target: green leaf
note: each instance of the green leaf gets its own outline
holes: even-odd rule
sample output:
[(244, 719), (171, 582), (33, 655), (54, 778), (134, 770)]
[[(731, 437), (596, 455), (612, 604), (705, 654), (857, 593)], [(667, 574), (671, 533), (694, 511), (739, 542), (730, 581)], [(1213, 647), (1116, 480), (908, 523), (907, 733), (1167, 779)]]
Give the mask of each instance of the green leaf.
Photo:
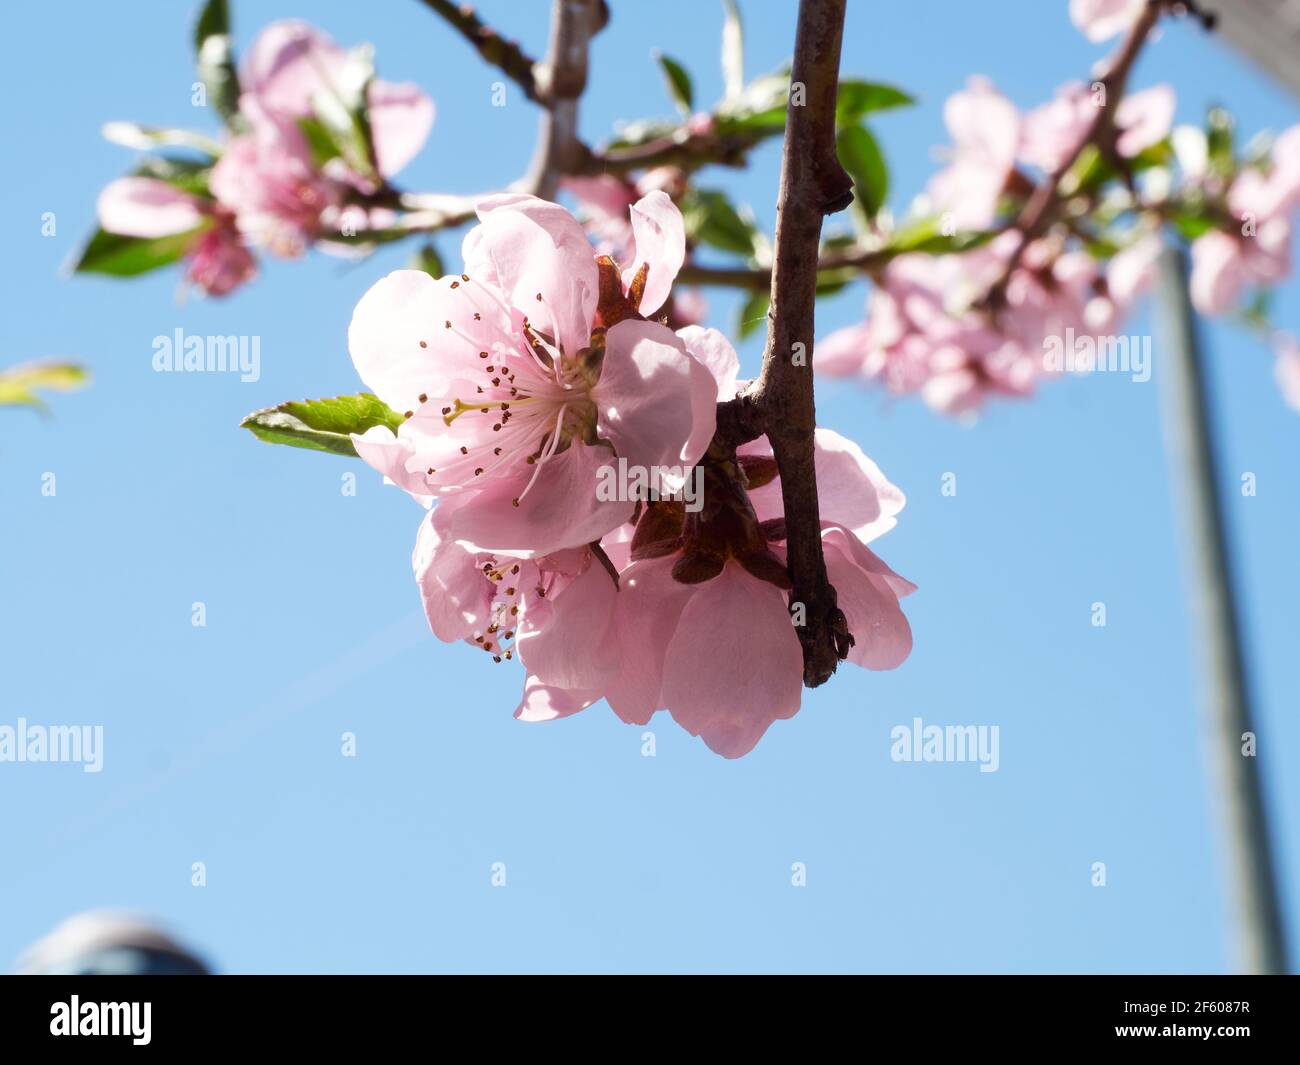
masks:
[(36, 394), (36, 390), (69, 391), (83, 387), (91, 379), (88, 371), (81, 365), (69, 362), (42, 361), (25, 364), (0, 371), (0, 406), (27, 406), (42, 412), (47, 408), (42, 399)]
[(727, 99), (739, 98), (744, 90), (744, 39), (742, 22), (736, 0), (722, 0), (724, 9), (724, 22), (722, 34), (721, 63), (724, 81), (724, 94)]
[(132, 176), (147, 177), (163, 181), (192, 195), (205, 199), (211, 199), (209, 184), (211, 169), (210, 163), (160, 156), (147, 158), (132, 172)]
[(889, 176), (887, 164), (878, 143), (872, 134), (863, 125), (851, 125), (840, 130), (836, 137), (837, 153), (840, 161), (853, 180), (856, 198), (868, 216), (874, 218), (886, 202), (889, 186)]
[(916, 104), (915, 97), (893, 86), (854, 79), (844, 79), (839, 82), (836, 111), (837, 126), (850, 126), (867, 114)]
[(942, 233), (942, 216), (936, 215), (921, 219), (894, 233), (884, 250), (891, 255), (897, 255), (916, 252), (938, 255), (960, 253), (986, 244), (997, 235), (997, 230), (979, 231), (965, 231), (949, 234)]
[(331, 160), (339, 157), (340, 150), (330, 130), (318, 119), (313, 116), (303, 116), (297, 119), (297, 124), (307, 142), (314, 166), (319, 169)]
[(234, 63), (228, 0), (207, 0), (200, 12), (194, 31), (194, 43), (200, 80), (204, 83), (209, 101), (229, 126), (238, 113), (240, 87)]
[(105, 139), (113, 143), (136, 150), (153, 151), (160, 148), (175, 147), (192, 149), (213, 158), (222, 154), (222, 146), (216, 141), (205, 135), (188, 130), (142, 126), (135, 123), (123, 121), (108, 122), (100, 130)]
[(338, 82), (313, 95), (312, 106), (316, 119), (335, 146), (336, 151), (353, 171), (367, 177), (377, 177), (374, 160), (373, 141), (368, 112), (368, 91), (374, 77), (373, 47), (361, 44), (350, 52), (341, 72)]
[(427, 242), (415, 253), (410, 264), (411, 269), (422, 270), (429, 274), (436, 279), (444, 276), (445, 272), (444, 264), (433, 242)]
[(386, 426), (395, 433), (405, 419), (373, 395), (363, 393), (358, 395), (285, 403), (249, 414), (240, 424), (264, 442), (280, 444), (350, 456), (357, 456), (349, 434), (360, 434), (375, 426)]
[(676, 107), (683, 116), (689, 116), (693, 110), (693, 88), (690, 76), (682, 65), (670, 57), (656, 50), (652, 55), (664, 72), (666, 85)]
[(770, 303), (770, 292), (766, 289), (759, 289), (752, 292), (746, 299), (738, 311), (737, 330), (740, 339), (744, 340), (755, 332), (765, 324)]
[(195, 24), (194, 45), (196, 51), (201, 50), (205, 41), (212, 36), (230, 36), (231, 29), (228, 0), (207, 0), (203, 7)]
[(1210, 110), (1207, 117), (1207, 144), (1210, 168), (1213, 172), (1222, 176), (1229, 176), (1235, 171), (1234, 152), (1234, 135), (1235, 121), (1231, 113), (1224, 109), (1216, 107)]
[(755, 226), (740, 215), (725, 193), (719, 190), (693, 189), (684, 196), (680, 205), (687, 234), (694, 240), (730, 252), (746, 256), (753, 256), (758, 246), (758, 234)]
[(156, 238), (142, 238), (120, 235), (97, 229), (74, 264), (73, 271), (79, 273), (97, 273), (123, 277), (139, 275), (178, 261), (195, 237), (206, 227), (207, 223), (187, 232)]

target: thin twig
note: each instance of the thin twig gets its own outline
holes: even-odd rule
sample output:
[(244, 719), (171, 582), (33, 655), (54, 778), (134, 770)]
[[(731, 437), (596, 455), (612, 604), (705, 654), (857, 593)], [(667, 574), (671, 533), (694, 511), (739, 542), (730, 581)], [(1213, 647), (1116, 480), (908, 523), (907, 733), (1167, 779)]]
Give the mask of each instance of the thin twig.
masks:
[(811, 363), (820, 238), (823, 217), (850, 204), (853, 186), (836, 155), (834, 122), (845, 0), (800, 0), (791, 80), (792, 84), (777, 206), (768, 337), (759, 378), (740, 398), (719, 406), (719, 430), (714, 442), (726, 448), (766, 432), (778, 464), (786, 524), (787, 563), (792, 584), (791, 610), (804, 621), (797, 629), (804, 656), (804, 683), (812, 688), (829, 679), (852, 642), (826, 571), (821, 542), (821, 527), (814, 460), (815, 406)]
[(474, 46), (484, 60), (499, 69), (520, 87), (529, 99), (539, 101), (539, 96), (535, 76), (536, 62), (522, 51), (517, 42), (504, 38), (494, 29), (483, 22), (470, 4), (458, 4), (445, 0), (421, 0), (425, 5), (443, 18)]
[(1053, 172), (1036, 187), (1019, 214), (1013, 227), (1019, 234), (1019, 239), (997, 281), (990, 288), (984, 303), (996, 310), (1005, 300), (1006, 290), (1029, 245), (1046, 231), (1053, 221), (1059, 202), (1058, 191), (1060, 184), (1088, 145), (1096, 143), (1104, 152), (1111, 148), (1115, 133), (1114, 116), (1122, 99), (1130, 72), (1159, 19), (1167, 0), (1148, 0), (1147, 5), (1122, 42), (1100, 83), (1104, 88), (1104, 101), (1080, 138)]
[(544, 199), (554, 200), (561, 176), (581, 171), (588, 151), (577, 136), (578, 101), (586, 86), (588, 45), (593, 34), (604, 24), (605, 10), (602, 0), (553, 0), (551, 28), (546, 59), (535, 68), (538, 98), (546, 105), (539, 122), (538, 141), (528, 173), (518, 187)]

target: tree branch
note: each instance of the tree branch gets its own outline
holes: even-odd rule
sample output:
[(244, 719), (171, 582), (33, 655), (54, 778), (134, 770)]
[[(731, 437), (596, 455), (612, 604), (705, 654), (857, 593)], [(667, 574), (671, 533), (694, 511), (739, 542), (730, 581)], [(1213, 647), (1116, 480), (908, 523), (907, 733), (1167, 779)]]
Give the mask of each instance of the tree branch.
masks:
[(792, 583), (791, 610), (801, 606), (805, 623), (797, 629), (804, 656), (804, 684), (814, 688), (830, 677), (852, 643), (825, 569), (814, 459), (815, 410), (811, 359), (822, 217), (846, 207), (852, 200), (852, 182), (838, 161), (835, 145), (835, 116), (845, 0), (800, 0), (777, 210), (768, 337), (759, 378), (739, 399), (720, 405), (717, 445), (732, 446), (766, 432), (778, 463), (787, 531), (787, 564)]
[(1006, 289), (1028, 246), (1050, 227), (1059, 204), (1058, 190), (1061, 182), (1089, 144), (1096, 143), (1104, 151), (1110, 151), (1115, 134), (1114, 115), (1123, 97), (1129, 74), (1156, 24), (1168, 0), (1148, 0), (1147, 6), (1132, 27), (1108, 66), (1106, 75), (1101, 79), (1105, 94), (1104, 101), (1076, 144), (1054, 171), (1035, 188), (1012, 226), (1019, 231), (1019, 239), (1004, 269), (985, 297), (985, 304), (995, 310), (1005, 301)]
[(486, 62), (498, 68), (519, 86), (530, 100), (540, 101), (534, 73), (536, 62), (523, 52), (517, 42), (505, 39), (494, 29), (483, 22), (470, 4), (457, 4), (447, 0), (421, 0), (425, 5), (443, 18), (469, 42)]
[(603, 0), (552, 0), (552, 21), (546, 59), (535, 68), (537, 97), (546, 107), (539, 122), (538, 141), (529, 170), (519, 188), (545, 199), (554, 200), (561, 176), (580, 172), (589, 152), (577, 137), (578, 101), (586, 86), (588, 46), (591, 38), (605, 23), (606, 11)]

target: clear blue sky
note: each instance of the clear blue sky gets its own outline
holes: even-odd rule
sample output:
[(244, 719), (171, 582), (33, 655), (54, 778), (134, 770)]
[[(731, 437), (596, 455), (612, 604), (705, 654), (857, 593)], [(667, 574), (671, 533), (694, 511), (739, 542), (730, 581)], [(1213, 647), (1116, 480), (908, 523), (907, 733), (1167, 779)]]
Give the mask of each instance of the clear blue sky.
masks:
[[(93, 388), (56, 399), (54, 420), (0, 411), (0, 720), (105, 725), (105, 769), (0, 764), (0, 966), (69, 913), (93, 906), (131, 907), (160, 916), (226, 971), (628, 970), (1215, 971), (1229, 967), (1228, 930), (1201, 749), (1192, 644), (1158, 415), (1160, 349), (1150, 384), (1114, 375), (1057, 383), (1032, 401), (995, 406), (974, 430), (843, 383), (822, 386), (821, 421), (858, 439), (910, 499), (879, 552), (921, 588), (907, 604), (916, 650), (893, 674), (846, 669), (740, 762), (722, 761), (666, 720), (656, 719), (657, 758), (642, 758), (640, 734), (600, 705), (557, 725), (526, 726), (511, 719), (521, 673), (426, 635), (408, 561), (421, 511), (358, 462), (263, 445), (236, 427), (245, 412), (286, 399), (358, 391), (344, 341), (352, 307), (371, 282), (406, 261), (406, 248), (351, 266), (327, 257), (266, 265), (260, 281), (229, 300), (176, 304), (174, 270), (134, 282), (60, 277), (60, 267), (92, 224), (95, 194), (133, 159), (97, 136), (106, 119), (212, 127), (190, 105), (189, 4), (160, 0), (107, 6), (52, 0), (7, 12), (11, 51), (4, 65), (5, 225), (0, 361), (73, 354), (93, 365)], [(1300, 754), (1296, 456), (1300, 419), (1276, 394), (1269, 354), (1245, 335), (1212, 328), (1213, 381), (1263, 753), (1292, 927), (1300, 928), (1300, 780), (1284, 771)], [(875, 122), (893, 166), (896, 208), (924, 184), (943, 134), (941, 102), (973, 72), (986, 72), (1022, 107), (1039, 102), (1101, 55), (1069, 26), (1064, 0), (852, 4), (843, 68), (918, 92), (921, 106)], [(308, 16), (344, 43), (373, 40), (384, 77), (420, 80), (440, 110), (430, 144), (403, 176), (412, 189), (468, 192), (500, 185), (523, 170), (536, 115), (524, 101), (491, 108), (493, 72), (419, 4), (234, 0), (240, 44), (275, 17)], [(671, 109), (649, 51), (657, 45), (689, 65), (703, 101), (717, 96), (720, 4), (615, 2), (612, 26), (597, 39), (582, 128), (595, 141), (617, 120)], [(1175, 82), (1182, 120), (1197, 120), (1211, 101), (1231, 104), (1246, 132), (1300, 121), (1297, 105), (1199, 30), (1176, 27), (1143, 59), (1136, 83)], [(889, 729), (918, 716), (931, 723), (1000, 725), (1001, 769), (891, 763)], [(262, 380), (151, 372), (152, 337), (174, 331), (261, 336)], [(746, 4), (750, 73), (775, 67), (790, 50), (794, 4)], [(749, 173), (714, 172), (770, 226), (778, 155), (772, 146)], [(544, 46), (545, 4), (483, 3), (534, 51)], [(822, 333), (862, 314), (860, 288), (818, 307)], [(1300, 289), (1288, 285), (1276, 316), (1300, 327)], [(735, 302), (714, 294), (715, 323), (730, 329)], [(1258, 475), (1255, 499), (1234, 491), (1242, 470)], [(1090, 887), (1092, 862), (1107, 863), (1108, 887)], [(357, 733), (358, 757), (340, 757), (343, 731)], [(791, 887), (791, 863), (807, 863), (808, 887)], [(191, 887), (191, 862), (206, 862), (208, 886)], [(1090, 625), (1092, 602), (1107, 603), (1108, 627)], [(491, 863), (506, 863), (508, 887), (490, 886)], [(57, 213), (57, 237), (40, 236), (44, 211)], [(944, 472), (958, 474), (956, 498), (939, 494)], [(40, 495), (43, 472), (57, 473), (57, 497)], [(207, 627), (191, 626), (192, 602), (206, 603)], [(345, 471), (359, 475), (354, 499), (339, 492)], [(747, 370), (756, 368), (757, 340), (742, 349)]]

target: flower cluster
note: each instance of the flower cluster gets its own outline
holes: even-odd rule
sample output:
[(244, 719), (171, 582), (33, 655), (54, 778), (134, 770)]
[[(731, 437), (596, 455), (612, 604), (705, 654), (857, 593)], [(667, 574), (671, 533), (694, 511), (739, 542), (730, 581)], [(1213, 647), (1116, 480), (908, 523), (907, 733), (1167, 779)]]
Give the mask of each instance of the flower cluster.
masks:
[(194, 174), (188, 167), (181, 182), (141, 174), (112, 181), (97, 201), (100, 226), (108, 233), (144, 239), (182, 238), (187, 280), (211, 295), (226, 295), (255, 274), (257, 248), (281, 257), (297, 257), (313, 244), (342, 253), (350, 250), (344, 239), (385, 224), (392, 212), (374, 202), (389, 180), (417, 154), (432, 128), (433, 102), (413, 83), (393, 84), (371, 78), (366, 52), (347, 52), (321, 32), (298, 20), (269, 24), (258, 37), (241, 65), (238, 113), (231, 120), (232, 135), (216, 149), (219, 155), (195, 188)]
[[(1040, 381), (1069, 369), (1089, 370), (1087, 359), (1065, 367), (1056, 353), (1066, 337), (1086, 351), (1104, 351), (1153, 279), (1167, 227), (1192, 244), (1192, 302), (1206, 316), (1240, 311), (1247, 296), (1282, 281), (1289, 274), (1292, 216), (1300, 205), (1300, 126), (1281, 133), (1268, 149), (1257, 144), (1239, 159), (1231, 147), (1231, 121), (1222, 111), (1212, 114), (1208, 131), (1174, 124), (1175, 96), (1165, 84), (1109, 100), (1106, 82), (1067, 84), (1049, 102), (1023, 115), (985, 79), (976, 79), (946, 102), (945, 121), (954, 142), (949, 163), (931, 182), (919, 205), (947, 236), (966, 235), (962, 247), (899, 254), (878, 271), (864, 322), (830, 335), (816, 349), (817, 368), (830, 376), (864, 376), (897, 393), (918, 393), (933, 408), (953, 415), (974, 412), (992, 395), (1028, 395)], [(1070, 14), (1091, 40), (1103, 40), (1130, 28), (1146, 7), (1145, 0), (1073, 0)], [(1044, 182), (1056, 184), (1048, 223), (1023, 239), (1022, 212)], [(1284, 395), (1295, 404), (1295, 338), (1277, 331), (1273, 336)]]
[[(431, 628), (444, 641), (466, 640), (499, 661), (519, 657), (527, 673), (517, 716), (530, 722), (568, 716), (604, 698), (623, 721), (645, 723), (660, 709), (728, 758), (747, 754), (774, 720), (791, 717), (801, 705), (802, 653), (786, 599), (785, 532), (778, 472), (765, 438), (725, 455), (712, 448), (718, 402), (737, 394), (738, 359), (724, 335), (695, 325), (673, 330), (659, 320), (686, 252), (682, 216), (664, 191), (655, 189), (630, 206), (628, 232), (619, 234), (625, 267), (591, 246), (580, 224), (562, 207), (527, 195), (501, 195), (484, 200), (463, 245), (464, 272), (438, 279), (418, 271), (393, 272), (370, 289), (355, 310), (348, 341), (358, 374), (380, 399), (405, 416), (396, 433), (381, 425), (352, 437), (358, 455), (431, 509), (420, 528), (412, 562)], [(897, 602), (913, 588), (877, 558), (866, 543), (893, 526), (904, 499), (857, 446), (829, 431), (817, 431), (817, 472), (827, 568), (855, 641), (849, 659), (870, 669), (892, 668), (909, 654), (911, 633)], [(630, 470), (646, 472), (649, 492), (599, 490)]]

